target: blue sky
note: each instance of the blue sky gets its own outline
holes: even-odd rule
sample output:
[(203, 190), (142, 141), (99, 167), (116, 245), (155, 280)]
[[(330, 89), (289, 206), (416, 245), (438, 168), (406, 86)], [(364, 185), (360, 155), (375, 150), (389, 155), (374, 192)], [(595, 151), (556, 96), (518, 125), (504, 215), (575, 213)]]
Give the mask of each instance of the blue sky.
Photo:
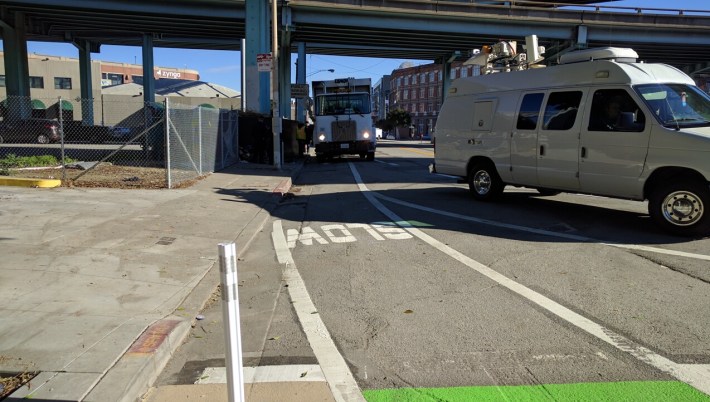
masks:
[[(154, 62), (156, 66), (164, 67), (185, 68), (199, 71), (202, 80), (226, 86), (237, 90), (241, 88), (240, 51), (219, 51), (154, 48)], [(372, 58), (307, 55), (307, 69), (308, 81), (352, 76), (372, 78), (373, 83), (400, 66), (404, 61), (412, 61), (415, 65), (428, 63), (431, 61), (395, 59), (374, 59)], [(680, 0), (673, 2), (665, 0), (623, 0), (612, 2), (600, 2), (599, 5), (629, 7), (710, 10), (709, 0)], [(128, 63), (141, 63), (141, 51), (140, 47), (112, 46), (103, 45), (100, 53), (92, 53), (92, 59)], [(42, 54), (74, 57), (78, 57), (78, 52), (73, 45), (42, 42), (29, 42), (28, 52)], [(316, 73), (318, 70), (335, 69), (334, 73), (323, 71)], [(291, 61), (295, 62), (296, 58), (294, 54)]]

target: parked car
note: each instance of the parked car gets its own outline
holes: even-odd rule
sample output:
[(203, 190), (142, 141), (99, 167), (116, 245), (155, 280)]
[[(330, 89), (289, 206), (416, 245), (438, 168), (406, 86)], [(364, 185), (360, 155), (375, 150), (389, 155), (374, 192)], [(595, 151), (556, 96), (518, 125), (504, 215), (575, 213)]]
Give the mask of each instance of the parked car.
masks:
[(3, 121), (0, 125), (0, 143), (33, 143), (46, 144), (60, 141), (60, 128), (58, 120), (32, 118), (34, 119)]

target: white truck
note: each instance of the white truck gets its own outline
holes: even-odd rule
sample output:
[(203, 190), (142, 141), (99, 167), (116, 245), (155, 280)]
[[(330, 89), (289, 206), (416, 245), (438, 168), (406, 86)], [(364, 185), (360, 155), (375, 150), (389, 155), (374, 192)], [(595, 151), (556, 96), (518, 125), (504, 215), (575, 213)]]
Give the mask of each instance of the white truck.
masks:
[(497, 199), (507, 185), (532, 187), (544, 195), (565, 192), (585, 193), (634, 200), (648, 200), (648, 211), (653, 220), (665, 230), (677, 235), (698, 236), (710, 234), (710, 96), (697, 87), (689, 76), (669, 65), (638, 63), (635, 50), (622, 48), (600, 48), (569, 52), (560, 57), (560, 65), (457, 79), (453, 82), (439, 115), (436, 127), (434, 172), (458, 176), (467, 182), (475, 199), (485, 201)]
[(334, 80), (318, 81), (313, 81), (314, 113), (315, 118), (313, 140), (317, 160), (321, 162), (326, 159), (334, 156), (351, 154), (357, 155), (370, 161), (374, 160), (376, 145), (376, 141), (371, 114), (371, 80), (367, 78), (343, 78)]

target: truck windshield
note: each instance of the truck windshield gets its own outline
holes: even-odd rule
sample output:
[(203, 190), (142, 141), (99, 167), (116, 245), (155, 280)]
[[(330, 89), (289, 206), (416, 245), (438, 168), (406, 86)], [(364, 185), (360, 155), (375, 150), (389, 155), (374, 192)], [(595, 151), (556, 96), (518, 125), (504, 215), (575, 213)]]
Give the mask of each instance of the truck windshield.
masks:
[(663, 126), (671, 128), (710, 126), (710, 96), (695, 86), (684, 84), (645, 84), (634, 86), (636, 91), (646, 103), (654, 116)]
[(369, 94), (331, 94), (316, 96), (315, 115), (332, 115), (355, 114), (370, 114), (370, 107)]

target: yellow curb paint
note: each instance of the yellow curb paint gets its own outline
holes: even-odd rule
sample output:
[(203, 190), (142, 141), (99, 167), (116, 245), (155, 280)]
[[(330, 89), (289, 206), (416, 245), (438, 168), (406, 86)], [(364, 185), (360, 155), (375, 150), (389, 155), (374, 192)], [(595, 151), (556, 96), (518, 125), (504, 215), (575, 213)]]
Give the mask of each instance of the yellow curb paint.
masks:
[(51, 179), (35, 179), (29, 178), (7, 177), (0, 177), (0, 185), (5, 186), (34, 187), (32, 188), (52, 188), (61, 186), (61, 180)]

